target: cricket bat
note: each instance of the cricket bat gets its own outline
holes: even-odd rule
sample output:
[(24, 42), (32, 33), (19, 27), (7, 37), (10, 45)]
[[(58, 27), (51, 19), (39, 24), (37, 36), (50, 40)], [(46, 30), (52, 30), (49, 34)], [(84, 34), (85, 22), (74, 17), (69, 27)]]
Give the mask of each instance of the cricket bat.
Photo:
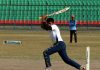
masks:
[[(56, 15), (67, 11), (71, 8), (70, 7), (66, 7), (66, 8), (60, 10), (53, 13), (47, 15), (47, 16), (51, 16)], [(38, 18), (41, 19), (41, 17)]]
[(63, 9), (53, 13), (47, 15), (47, 16), (51, 16), (56, 15), (67, 11), (71, 8), (69, 7), (67, 7)]

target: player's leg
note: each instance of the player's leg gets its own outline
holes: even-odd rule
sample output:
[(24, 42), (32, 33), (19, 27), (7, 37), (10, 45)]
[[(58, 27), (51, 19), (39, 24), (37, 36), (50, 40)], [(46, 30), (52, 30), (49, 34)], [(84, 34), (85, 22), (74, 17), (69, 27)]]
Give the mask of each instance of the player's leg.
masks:
[(74, 61), (69, 58), (66, 52), (66, 50), (61, 50), (63, 51), (59, 51), (59, 55), (60, 55), (64, 62), (78, 69), (80, 69), (80, 64), (78, 64), (78, 63)]
[(75, 29), (74, 31), (74, 38), (76, 44), (77, 42), (77, 33)]
[(60, 49), (58, 46), (57, 48), (58, 44), (57, 44), (55, 45), (54, 46), (49, 48), (43, 52), (45, 62), (46, 68), (47, 68), (51, 67), (50, 56), (50, 55), (59, 51)]
[(58, 52), (61, 57), (65, 63), (66, 63), (78, 69), (80, 69), (81, 65), (74, 61), (69, 58), (66, 51), (66, 47), (65, 43), (62, 43), (62, 47), (64, 47)]

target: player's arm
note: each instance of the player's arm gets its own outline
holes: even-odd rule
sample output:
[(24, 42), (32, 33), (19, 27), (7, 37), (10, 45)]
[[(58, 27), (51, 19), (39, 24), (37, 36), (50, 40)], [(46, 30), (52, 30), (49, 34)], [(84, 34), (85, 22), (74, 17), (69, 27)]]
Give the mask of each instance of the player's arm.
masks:
[(41, 24), (41, 28), (45, 30), (52, 30), (52, 28), (48, 23), (44, 22)]
[(52, 27), (48, 24), (46, 20), (47, 20), (47, 16), (42, 16), (41, 19), (41, 28), (45, 30), (52, 30)]
[(41, 28), (44, 29), (46, 28), (46, 24), (47, 22), (46, 21), (47, 17), (45, 16), (41, 16), (40, 18), (41, 24)]

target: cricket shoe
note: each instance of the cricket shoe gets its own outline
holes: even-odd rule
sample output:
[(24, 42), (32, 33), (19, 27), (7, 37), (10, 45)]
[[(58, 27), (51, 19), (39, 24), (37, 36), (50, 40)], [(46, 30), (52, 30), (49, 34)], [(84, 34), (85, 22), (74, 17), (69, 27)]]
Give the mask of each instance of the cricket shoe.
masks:
[(47, 68), (44, 69), (46, 70), (53, 70), (49, 67)]
[(79, 70), (86, 70), (86, 67), (82, 66), (81, 66)]

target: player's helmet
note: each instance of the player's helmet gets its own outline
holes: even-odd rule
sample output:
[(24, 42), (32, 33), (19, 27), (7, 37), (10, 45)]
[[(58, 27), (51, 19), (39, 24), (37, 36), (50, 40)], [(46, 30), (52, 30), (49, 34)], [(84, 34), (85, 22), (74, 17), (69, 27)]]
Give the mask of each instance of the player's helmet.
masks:
[(47, 20), (47, 23), (51, 22), (54, 23), (54, 19), (52, 18), (47, 18), (46, 22)]

